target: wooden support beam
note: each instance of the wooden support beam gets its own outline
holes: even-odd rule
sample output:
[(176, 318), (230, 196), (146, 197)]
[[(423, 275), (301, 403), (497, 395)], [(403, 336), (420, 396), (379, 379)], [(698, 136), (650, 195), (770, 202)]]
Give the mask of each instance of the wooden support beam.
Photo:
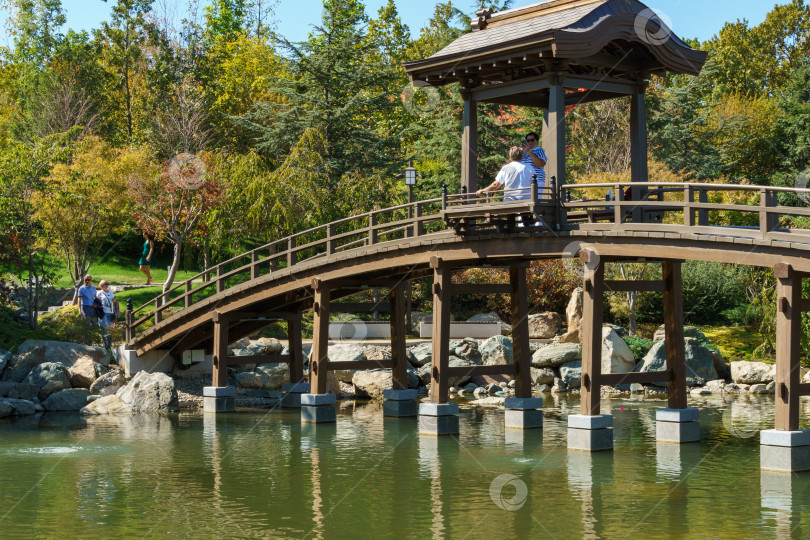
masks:
[(643, 280), (635, 281), (613, 280), (605, 280), (604, 287), (606, 291), (617, 292), (630, 292), (634, 291), (645, 292), (663, 292), (666, 288), (664, 281)]
[(212, 386), (217, 387), (222, 387), (227, 386), (227, 372), (228, 354), (227, 350), (228, 344), (229, 322), (226, 316), (216, 311), (212, 314), (214, 341), (213, 354), (212, 361), (213, 365)]
[(801, 301), (802, 277), (788, 264), (779, 264), (773, 269), (777, 279), (776, 348), (776, 362), (775, 429), (793, 431), (799, 429), (800, 368), (801, 312), (799, 308)]
[(559, 186), (566, 185), (565, 152), (565, 91), (563, 86), (564, 74), (551, 74), (549, 78), (550, 83), (548, 113), (543, 123), (544, 129), (543, 138), (548, 161), (545, 170), (547, 180), (556, 177), (556, 186), (555, 200), (559, 200)]
[(629, 373), (607, 374), (602, 374), (599, 379), (600, 385), (604, 385), (615, 386), (621, 384), (631, 384), (635, 383), (644, 384), (648, 384), (662, 382), (668, 382), (672, 380), (673, 375), (671, 371), (665, 371), (661, 372)]
[[(600, 396), (601, 358), (603, 311), (604, 276), (604, 264), (597, 264), (593, 270), (588, 270), (587, 264), (584, 280), (582, 328), (581, 326), (582, 347), (581, 415), (600, 415)], [(590, 260), (595, 260), (595, 254), (588, 252), (581, 255)]]
[[(647, 154), (648, 150), (647, 129), (647, 111), (644, 97), (645, 85), (633, 85), (632, 91), (630, 128), (631, 156), (631, 182), (648, 182), (648, 171)], [(632, 201), (640, 201), (643, 197), (643, 189), (634, 187), (632, 191)], [(643, 218), (641, 208), (633, 208), (632, 213), (632, 220), (637, 223)]]
[(392, 372), (392, 389), (404, 390), (408, 388), (408, 376), (407, 371), (408, 361), (406, 349), (405, 304), (405, 295), (406, 281), (399, 286), (394, 288), (389, 291), (389, 301), (391, 308), (390, 326), (391, 336), (391, 345), (393, 365)]
[(430, 397), (432, 403), (446, 403), (448, 399), (448, 378), (450, 327), (450, 316), (451, 284), (452, 270), (444, 266), (439, 258), (432, 257), (430, 263), (434, 271), (433, 296), (432, 354), (431, 367), (431, 378)]
[(288, 348), (290, 353), (290, 382), (295, 383), (304, 382), (305, 380), (303, 369), (304, 361), (303, 357), (302, 336), (302, 324), (301, 315), (287, 319)]
[(512, 290), (512, 286), (509, 284), (453, 284), (451, 288), (451, 294), (455, 295), (460, 294), (480, 295), (495, 294), (511, 294)]
[(515, 364), (509, 365), (478, 365), (466, 366), (448, 367), (447, 370), (448, 378), (472, 376), (499, 375), (507, 375), (514, 376), (516, 372)]
[(513, 352), (513, 360), (515, 368), (515, 395), (519, 398), (531, 398), (531, 360), (529, 346), (528, 305), (527, 279), (525, 266), (510, 267), (511, 307)]
[(313, 279), (314, 298), (313, 313), (313, 341), (310, 368), (310, 392), (317, 394), (324, 394), (327, 390), (327, 376), (329, 367), (328, 352), (328, 344), (329, 338), (328, 334), (329, 322), (330, 288), (319, 280)]
[(663, 279), (666, 285), (663, 296), (664, 306), (664, 317), (666, 348), (666, 365), (668, 370), (672, 372), (672, 377), (668, 382), (668, 407), (675, 409), (687, 408), (687, 398), (685, 352), (683, 322), (683, 312), (681, 262), (663, 262), (662, 267)]
[(477, 113), (477, 106), (475, 98), (470, 90), (462, 88), (461, 93), (463, 100), (462, 150), (461, 161), (461, 186), (466, 187), (468, 193), (474, 193), (477, 189), (477, 159), (478, 147), (477, 130), (478, 126)]
[(291, 356), (287, 354), (284, 355), (280, 354), (261, 354), (263, 355), (241, 356), (227, 356), (227, 365), (240, 364), (254, 364), (277, 363), (291, 363)]
[(383, 360), (362, 360), (352, 361), (328, 362), (327, 371), (344, 370), (360, 370), (383, 369), (391, 369), (394, 365), (394, 361), (390, 359)]
[(798, 394), (801, 396), (805, 396), (810, 395), (810, 383), (800, 383), (798, 386)]

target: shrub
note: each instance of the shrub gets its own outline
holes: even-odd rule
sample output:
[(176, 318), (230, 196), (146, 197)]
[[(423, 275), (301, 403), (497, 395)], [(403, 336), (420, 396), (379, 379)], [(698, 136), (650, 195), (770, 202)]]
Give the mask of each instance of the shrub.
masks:
[(633, 354), (634, 360), (637, 362), (641, 361), (646, 355), (655, 343), (655, 341), (638, 337), (631, 337), (623, 336), (624, 341), (625, 341)]
[(578, 274), (566, 267), (561, 259), (545, 259), (532, 262), (527, 273), (529, 300), (529, 311), (551, 311), (564, 314), (573, 290), (582, 285), (582, 280)]
[(13, 310), (9, 307), (4, 305), (0, 305), (0, 348), (11, 352), (15, 352), (18, 346), (23, 342), (29, 339), (57, 340), (58, 336), (49, 329), (40, 327), (36, 329), (32, 329), (26, 325), (16, 321), (13, 314)]
[(40, 319), (40, 328), (53, 334), (57, 340), (82, 344), (87, 345), (101, 345), (102, 341), (100, 332), (97, 326), (92, 325), (90, 321), (79, 316), (76, 305), (71, 306), (66, 306), (56, 311), (43, 315)]

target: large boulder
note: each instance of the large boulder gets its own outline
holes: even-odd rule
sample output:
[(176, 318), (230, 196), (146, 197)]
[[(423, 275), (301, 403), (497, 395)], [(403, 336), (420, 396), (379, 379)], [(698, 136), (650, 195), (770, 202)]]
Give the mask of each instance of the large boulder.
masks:
[(370, 345), (368, 346), (363, 346), (362, 348), (366, 359), (372, 361), (387, 361), (392, 359), (392, 355), (390, 347), (386, 347), (375, 345)]
[(352, 381), (355, 395), (362, 397), (368, 397), (374, 399), (382, 399), (384, 390), (392, 387), (392, 374), (390, 370), (367, 370), (365, 371), (358, 371), (353, 374)]
[(266, 364), (256, 365), (255, 372), (260, 374), (262, 378), (262, 388), (266, 389), (275, 390), (281, 389), (283, 383), (288, 382), (290, 375), (289, 368), (289, 364), (285, 363), (270, 363)]
[(560, 377), (568, 388), (575, 388), (580, 386), (582, 370), (581, 361), (577, 361), (567, 362), (559, 367)]
[(482, 362), (482, 355), (480, 350), (478, 341), (472, 338), (465, 338), (461, 341), (455, 341), (450, 343), (450, 355), (467, 360), (475, 364), (480, 365)]
[(582, 317), (583, 295), (583, 288), (575, 288), (572, 294), (566, 309), (567, 329), (570, 332), (581, 327), (580, 326)]
[(90, 394), (88, 389), (84, 388), (71, 388), (58, 391), (53, 393), (42, 403), (44, 408), (48, 411), (78, 411), (87, 405), (87, 398)]
[(533, 367), (530, 369), (531, 375), (532, 383), (536, 385), (545, 384), (552, 384), (555, 378), (555, 372), (550, 368), (537, 368)]
[(550, 339), (557, 335), (561, 328), (563, 323), (562, 317), (560, 314), (552, 312), (543, 312), (543, 313), (528, 315), (529, 338), (534, 339)]
[(39, 401), (44, 401), (50, 394), (64, 389), (71, 388), (69, 372), (62, 364), (51, 362), (46, 362), (33, 367), (24, 380), (24, 383), (33, 385), (39, 388), (38, 395)]
[(90, 385), (90, 394), (105, 396), (114, 394), (127, 383), (122, 370), (113, 369), (99, 377)]
[(484, 365), (508, 365), (513, 363), (513, 350), (511, 338), (504, 336), (493, 336), (482, 343), (480, 347), (482, 361)]
[(31, 370), (36, 366), (44, 362), (46, 349), (43, 347), (34, 347), (22, 353), (19, 353), (10, 359), (2, 375), (2, 380), (14, 382), (22, 382)]
[(0, 398), (6, 398), (19, 399), (33, 401), (37, 396), (39, 389), (37, 386), (31, 384), (21, 383), (16, 383), (8, 381), (2, 381), (0, 384)]
[(422, 343), (406, 349), (409, 361), (413, 366), (418, 367), (431, 363), (432, 355), (432, 343)]
[(68, 370), (72, 388), (84, 388), (89, 389), (93, 383), (102, 372), (104, 368), (98, 363), (93, 360), (92, 357), (86, 356), (79, 359)]
[(102, 397), (88, 404), (79, 411), (84, 415), (122, 414), (128, 414), (132, 411), (131, 407), (127, 404), (116, 394), (111, 394)]
[(362, 361), (367, 359), (362, 348), (357, 345), (344, 343), (329, 346), (328, 351), (329, 362), (336, 368), (333, 372), (340, 382), (348, 383), (352, 383), (352, 377), (354, 370), (344, 369), (339, 368), (339, 362), (356, 361)]
[[(710, 342), (706, 336), (697, 327), (688, 325), (684, 327), (684, 336), (693, 338), (699, 340), (705, 344)], [(661, 324), (656, 330), (653, 336), (653, 341), (659, 341), (665, 339), (665, 325)]]
[(501, 319), (496, 312), (491, 312), (484, 314), (477, 314), (472, 317), (468, 319), (468, 322), (493, 322), (500, 323), (501, 327), (501, 335), (507, 336), (511, 334), (512, 330), (512, 327)]
[[(685, 352), (686, 374), (687, 380), (714, 380), (718, 378), (711, 352), (701, 342), (694, 338), (685, 338)], [(636, 367), (634, 371), (643, 372), (666, 371), (666, 340), (656, 342), (641, 362)], [(656, 383), (660, 386), (665, 386), (667, 383)]]
[(433, 318), (432, 314), (428, 313), (418, 312), (411, 312), (411, 322), (412, 328), (415, 333), (419, 333), (420, 328), (420, 324), (423, 322), (432, 323)]
[(45, 348), (45, 355), (46, 361), (60, 363), (66, 367), (70, 367), (80, 358), (84, 356), (90, 356), (95, 361), (105, 367), (109, 366), (109, 352), (105, 349), (101, 347), (90, 346), (73, 343), (44, 340), (27, 340), (19, 346), (17, 353), (22, 354), (39, 347)]
[(730, 363), (731, 377), (734, 383), (741, 384), (766, 384), (775, 380), (776, 370), (776, 366), (762, 362), (736, 361)]
[(532, 365), (539, 368), (544, 367), (556, 367), (572, 361), (581, 360), (581, 345), (578, 343), (561, 343), (542, 346), (532, 355)]
[(174, 380), (164, 373), (148, 373), (144, 371), (140, 371), (132, 378), (128, 384), (117, 391), (116, 395), (134, 411), (178, 410), (178, 398)]
[(10, 404), (0, 400), (0, 418), (4, 418), (12, 415), (15, 409)]
[[(448, 378), (448, 385), (458, 387), (468, 383), (471, 379), (471, 375), (466, 374), (461, 376)], [(474, 365), (473, 363), (467, 360), (452, 356), (450, 356), (448, 364), (451, 367), (466, 367)]]
[(1, 349), (0, 350), (0, 373), (1, 375), (6, 366), (10, 361), (13, 356), (11, 352)]
[(602, 344), (601, 367), (602, 373), (626, 373), (632, 371), (635, 366), (636, 362), (630, 349), (626, 342), (622, 339), (614, 329), (605, 326), (602, 330)]
[(36, 414), (36, 407), (32, 401), (19, 399), (5, 398), (0, 398), (0, 402), (3, 402), (11, 406), (13, 409), (11, 416), (24, 416)]
[(282, 344), (278, 339), (262, 337), (257, 341), (264, 346), (264, 354), (280, 354), (284, 348)]

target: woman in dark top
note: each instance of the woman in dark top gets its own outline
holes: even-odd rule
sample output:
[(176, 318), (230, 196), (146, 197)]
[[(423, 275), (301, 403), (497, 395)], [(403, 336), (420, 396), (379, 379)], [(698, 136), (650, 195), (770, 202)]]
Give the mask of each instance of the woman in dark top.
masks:
[(150, 272), (150, 268), (153, 262), (154, 243), (151, 237), (147, 232), (143, 234), (145, 241), (141, 258), (139, 262), (139, 269), (146, 275), (147, 279), (146, 284), (149, 285), (153, 279)]

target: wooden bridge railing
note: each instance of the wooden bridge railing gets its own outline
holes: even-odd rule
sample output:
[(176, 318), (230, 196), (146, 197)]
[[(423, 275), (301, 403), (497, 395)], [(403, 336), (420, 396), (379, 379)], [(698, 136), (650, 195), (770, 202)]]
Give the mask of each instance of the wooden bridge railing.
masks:
[[(612, 229), (691, 232), (701, 234), (732, 236), (753, 239), (793, 240), (810, 243), (810, 230), (780, 227), (780, 216), (810, 218), (810, 208), (778, 206), (778, 193), (790, 193), (810, 200), (810, 189), (773, 187), (750, 185), (632, 182), (562, 185), (559, 191), (559, 201), (552, 178), (549, 185), (530, 194), (532, 204), (553, 205), (559, 207), (557, 228), (562, 231), (571, 229), (598, 230)], [(440, 197), (373, 211), (339, 220), (290, 235), (229, 259), (180, 282), (136, 309), (127, 311), (126, 339), (131, 342), (137, 329), (153, 318), (156, 325), (167, 315), (186, 308), (228, 288), (272, 272), (352, 249), (371, 246), (381, 243), (418, 237), (445, 230), (446, 226), (442, 219), (443, 211), (475, 203), (507, 207), (514, 202), (507, 200), (521, 194), (520, 190), (501, 191), (481, 199), (472, 193), (447, 194), (446, 188)], [(736, 192), (747, 196), (755, 202), (727, 204), (709, 202), (713, 193)], [(570, 200), (570, 193), (579, 190), (613, 191), (616, 199)], [(717, 217), (721, 213), (735, 213), (738, 225), (719, 225)], [(642, 200), (626, 200), (623, 194), (628, 187), (644, 193)], [(745, 216), (759, 216), (748, 220), (755, 224), (745, 226)]]

